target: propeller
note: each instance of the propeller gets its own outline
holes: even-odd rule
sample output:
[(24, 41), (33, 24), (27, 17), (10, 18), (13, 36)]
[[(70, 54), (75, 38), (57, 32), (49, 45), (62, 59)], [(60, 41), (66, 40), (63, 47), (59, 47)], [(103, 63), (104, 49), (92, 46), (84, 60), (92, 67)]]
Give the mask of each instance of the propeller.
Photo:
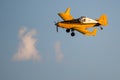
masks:
[(56, 30), (58, 33), (58, 26), (56, 26)]
[(57, 22), (54, 22), (56, 26), (56, 30), (58, 33), (58, 27)]

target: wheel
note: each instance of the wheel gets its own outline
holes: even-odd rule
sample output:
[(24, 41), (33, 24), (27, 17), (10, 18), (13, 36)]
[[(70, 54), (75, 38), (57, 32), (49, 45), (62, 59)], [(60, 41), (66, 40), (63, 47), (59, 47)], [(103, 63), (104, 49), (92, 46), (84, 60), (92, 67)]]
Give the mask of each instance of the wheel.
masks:
[(66, 29), (66, 32), (69, 33), (70, 31), (70, 29)]
[(73, 31), (71, 34), (72, 37), (76, 35), (75, 34)]

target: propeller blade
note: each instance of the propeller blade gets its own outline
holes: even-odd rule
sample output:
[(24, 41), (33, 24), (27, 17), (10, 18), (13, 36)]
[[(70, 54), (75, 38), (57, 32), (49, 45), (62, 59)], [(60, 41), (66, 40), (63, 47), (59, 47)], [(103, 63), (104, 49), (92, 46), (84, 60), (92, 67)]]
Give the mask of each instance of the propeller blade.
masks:
[(56, 30), (58, 33), (58, 26), (56, 26)]
[(56, 30), (58, 33), (58, 26), (56, 22), (54, 22), (56, 26)]

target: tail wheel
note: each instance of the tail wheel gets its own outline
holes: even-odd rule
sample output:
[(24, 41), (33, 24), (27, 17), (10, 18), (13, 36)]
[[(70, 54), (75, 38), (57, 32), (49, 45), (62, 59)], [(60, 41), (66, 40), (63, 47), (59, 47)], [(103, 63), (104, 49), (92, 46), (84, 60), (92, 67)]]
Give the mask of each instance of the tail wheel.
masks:
[(73, 31), (71, 34), (72, 37), (76, 35), (75, 34)]
[(101, 30), (103, 30), (103, 27), (100, 27)]

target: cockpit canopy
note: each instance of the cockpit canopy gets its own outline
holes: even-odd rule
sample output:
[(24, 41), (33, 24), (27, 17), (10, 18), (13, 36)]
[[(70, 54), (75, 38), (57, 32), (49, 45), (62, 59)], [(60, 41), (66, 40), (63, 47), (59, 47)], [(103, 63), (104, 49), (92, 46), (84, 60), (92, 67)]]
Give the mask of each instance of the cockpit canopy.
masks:
[(82, 17), (78, 18), (79, 22), (82, 23), (97, 23), (97, 21), (89, 18), (85, 16), (80, 16)]
[(81, 16), (79, 19), (80, 22), (85, 22), (87, 17), (85, 16)]
[(85, 18), (87, 17), (85, 16), (81, 16), (80, 19)]

